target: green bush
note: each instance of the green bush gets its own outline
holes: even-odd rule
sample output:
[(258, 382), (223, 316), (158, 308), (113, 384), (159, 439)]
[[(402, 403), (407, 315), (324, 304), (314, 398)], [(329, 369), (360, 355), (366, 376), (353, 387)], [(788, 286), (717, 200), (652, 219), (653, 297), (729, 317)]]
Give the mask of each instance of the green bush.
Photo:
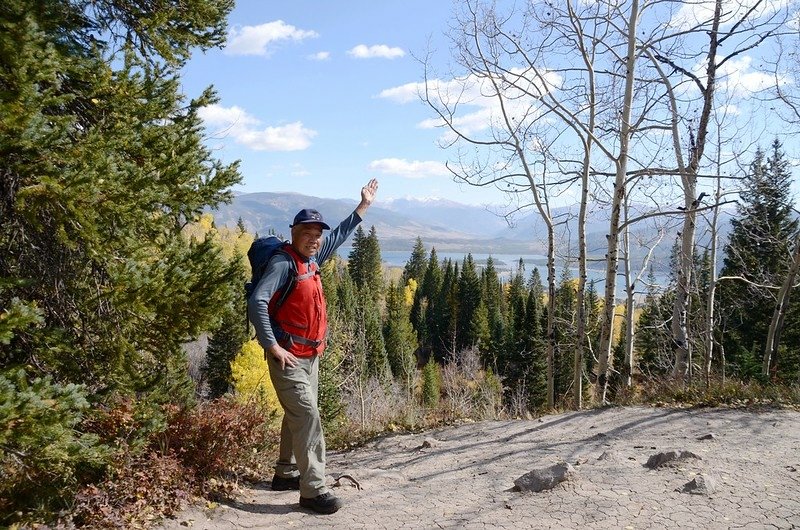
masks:
[(96, 434), (81, 433), (76, 430), (89, 406), (83, 386), (71, 384), (61, 385), (53, 382), (50, 377), (38, 378), (28, 382), (24, 370), (17, 369), (0, 373), (0, 523), (10, 523), (10, 517), (27, 518), (55, 512), (66, 507), (81, 484), (100, 474), (109, 461), (112, 452), (100, 443)]
[(422, 402), (425, 407), (434, 408), (438, 405), (441, 391), (441, 375), (439, 367), (432, 356), (423, 369), (422, 396)]

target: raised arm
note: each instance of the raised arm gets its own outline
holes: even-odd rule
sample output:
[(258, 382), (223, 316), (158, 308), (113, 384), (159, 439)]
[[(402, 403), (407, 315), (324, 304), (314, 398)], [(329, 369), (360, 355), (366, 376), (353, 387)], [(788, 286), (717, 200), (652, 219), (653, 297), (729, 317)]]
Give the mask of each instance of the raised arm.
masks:
[(378, 187), (378, 180), (373, 178), (361, 189), (361, 201), (355, 210), (359, 217), (363, 218), (367, 210), (374, 200)]

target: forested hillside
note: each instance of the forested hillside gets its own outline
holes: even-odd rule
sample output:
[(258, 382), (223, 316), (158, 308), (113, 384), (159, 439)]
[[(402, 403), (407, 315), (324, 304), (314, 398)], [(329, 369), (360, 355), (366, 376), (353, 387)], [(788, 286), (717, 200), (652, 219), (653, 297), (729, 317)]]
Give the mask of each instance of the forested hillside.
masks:
[[(494, 132), (476, 139), (454, 117), (456, 100), (427, 95), (426, 105), (458, 139), (501, 159), (453, 165), (455, 177), (469, 184), (506, 186), (520, 207), (539, 215), (536, 232), (548, 261), (542, 270), (516, 266), (510, 278), (500, 277), (491, 259), (479, 267), (468, 252), (460, 259), (439, 259), (440, 242), (405, 226), (403, 237), (414, 242), (403, 270), (381, 265), (382, 231), (368, 216), (353, 236), (352, 251), (326, 262), (321, 273), (328, 306), (329, 344), (321, 363), (319, 403), (330, 447), (342, 447), (379, 433), (471, 419), (528, 417), (549, 410), (631, 403), (797, 402), (800, 382), (800, 323), (798, 219), (790, 158), (775, 127), (764, 145), (742, 150), (723, 168), (727, 130), (715, 100), (715, 66), (794, 27), (789, 14), (717, 9), (693, 29), (700, 45), (633, 2), (567, 3), (584, 11), (553, 5), (520, 18), (496, 16), (495, 6), (464, 0), (451, 29), (463, 66), (483, 80), (502, 80), (481, 92), (523, 111), (524, 119), (487, 119)], [(261, 350), (246, 323), (243, 284), (251, 275), (244, 255), (262, 225), (258, 218), (215, 223), (214, 212), (233, 199), (232, 188), (240, 179), (238, 163), (223, 164), (208, 150), (198, 110), (216, 101), (214, 90), (186, 95), (180, 87), (181, 68), (192, 53), (223, 45), (232, 0), (5, 0), (0, 7), (0, 504), (0, 525), (107, 528), (146, 526), (193, 495), (230, 496), (238, 479), (267, 477), (276, 451), (280, 414)], [(481, 57), (483, 40), (515, 66), (525, 49), (584, 61), (559, 73), (572, 81), (554, 90), (555, 80), (529, 64), (522, 71), (500, 57)], [(548, 202), (560, 193), (579, 191), (578, 211), (564, 217)], [(652, 259), (656, 248), (668, 249), (667, 283), (656, 282)], [(589, 203), (606, 213), (604, 231), (586, 230)], [(592, 259), (604, 268), (603, 290), (586, 278)], [(791, 93), (779, 92), (774, 107), (792, 112)], [(340, 202), (324, 217), (331, 223), (350, 211)], [(675, 88), (686, 83), (703, 88), (677, 98)], [(529, 24), (524, 31), (506, 31), (502, 21)], [(293, 210), (272, 211), (288, 226)], [(670, 56), (678, 47), (687, 53), (686, 65)], [(443, 226), (456, 238), (462, 227), (442, 220)], [(386, 229), (401, 217), (396, 211), (383, 217)], [(729, 225), (722, 208), (736, 211)], [(701, 76), (694, 66), (709, 65)]]

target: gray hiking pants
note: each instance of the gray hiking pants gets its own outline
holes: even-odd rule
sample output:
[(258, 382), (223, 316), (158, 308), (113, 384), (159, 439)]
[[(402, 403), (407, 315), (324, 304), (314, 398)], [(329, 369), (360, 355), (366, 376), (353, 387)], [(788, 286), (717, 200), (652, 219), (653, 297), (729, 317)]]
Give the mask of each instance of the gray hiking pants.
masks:
[(300, 476), (300, 496), (308, 498), (312, 498), (327, 491), (325, 475), (325, 442), (318, 407), (318, 390), (319, 360), (317, 355), (307, 358), (296, 358), (297, 362), (295, 367), (286, 366), (282, 371), (278, 361), (272, 355), (267, 354), (270, 377), (281, 405), (284, 410), (278, 460), (276, 467), (276, 475), (285, 478)]

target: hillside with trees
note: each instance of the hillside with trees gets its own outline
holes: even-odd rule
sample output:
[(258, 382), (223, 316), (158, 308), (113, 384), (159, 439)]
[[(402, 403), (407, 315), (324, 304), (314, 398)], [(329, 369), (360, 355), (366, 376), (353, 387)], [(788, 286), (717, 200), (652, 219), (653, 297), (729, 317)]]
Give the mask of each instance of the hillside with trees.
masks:
[[(787, 10), (722, 10), (723, 1), (689, 32), (663, 23), (662, 2), (569, 2), (503, 16), (495, 4), (463, 0), (451, 31), (466, 83), (478, 83), (497, 103), (487, 137), (460, 131), (456, 105), (427, 69), (426, 103), (458, 140), (444, 148), (475, 148), (454, 154), (453, 175), (469, 184), (503, 186), (520, 206), (541, 216), (548, 264), (542, 271), (518, 263), (509, 279), (499, 275), (492, 258), (479, 266), (468, 252), (459, 260), (439, 258), (436, 245), (418, 236), (403, 270), (382, 266), (380, 231), (368, 221), (355, 232), (351, 252), (327, 261), (322, 271), (328, 309), (329, 344), (321, 363), (319, 402), (330, 447), (345, 447), (383, 432), (418, 429), (465, 420), (530, 417), (545, 411), (634, 403), (716, 404), (769, 401), (774, 404), (800, 401), (800, 301), (795, 291), (800, 254), (791, 165), (778, 131), (796, 133), (796, 103), (787, 83), (768, 94), (776, 110), (767, 145), (748, 147), (730, 140), (742, 122), (728, 124), (718, 70), (739, 54), (769, 44), (798, 45)], [(0, 525), (108, 528), (147, 526), (195, 494), (214, 499), (231, 495), (238, 480), (269, 476), (281, 419), (264, 358), (245, 322), (244, 282), (251, 275), (245, 255), (256, 234), (241, 218), (235, 227), (216, 223), (212, 211), (233, 199), (231, 189), (240, 179), (238, 164), (223, 165), (204, 144), (199, 109), (217, 100), (212, 89), (188, 97), (180, 91), (181, 68), (191, 53), (223, 45), (232, 0), (147, 1), (7, 0), (0, 8), (0, 465)], [(608, 215), (602, 250), (605, 279), (601, 289), (586, 278), (587, 264), (596, 250), (587, 246), (586, 219), (590, 196), (605, 205)], [(558, 237), (565, 219), (554, 215), (549, 201), (567, 189), (580, 190), (574, 240)], [(668, 285), (656, 285), (650, 252), (662, 244), (671, 249)], [(536, 61), (557, 54), (564, 62), (556, 78)], [(722, 237), (721, 210), (736, 203), (729, 237)], [(463, 153), (479, 152), (483, 164), (472, 165)], [(781, 57), (774, 70), (797, 71)], [(668, 226), (680, 227), (672, 241), (664, 239)], [(632, 200), (652, 210), (631, 209)]]

